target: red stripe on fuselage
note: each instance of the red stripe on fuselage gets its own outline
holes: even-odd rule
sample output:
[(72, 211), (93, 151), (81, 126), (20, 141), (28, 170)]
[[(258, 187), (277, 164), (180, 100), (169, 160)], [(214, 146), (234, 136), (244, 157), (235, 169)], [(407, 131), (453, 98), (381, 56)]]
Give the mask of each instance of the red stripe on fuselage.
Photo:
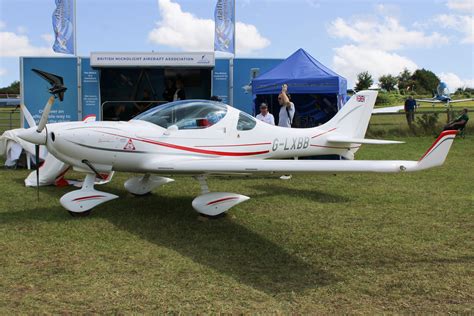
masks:
[(209, 147), (207, 148), (214, 147), (233, 147), (250, 146), (268, 145), (271, 145), (271, 142), (264, 142), (260, 143), (248, 144), (243, 144), (225, 145), (218, 145), (200, 146), (194, 146), (197, 147)]
[(329, 130), (316, 135), (311, 137), (311, 138), (315, 138), (325, 134), (333, 131), (337, 129), (335, 128), (333, 128)]
[(102, 133), (107, 134), (115, 136), (127, 138), (138, 141), (170, 148), (191, 152), (211, 155), (224, 156), (242, 156), (259, 155), (269, 153), (269, 150), (258, 151), (252, 152), (231, 152), (219, 151), (207, 150), (189, 147), (162, 142), (146, 139), (130, 137), (122, 135), (114, 134), (100, 131)]

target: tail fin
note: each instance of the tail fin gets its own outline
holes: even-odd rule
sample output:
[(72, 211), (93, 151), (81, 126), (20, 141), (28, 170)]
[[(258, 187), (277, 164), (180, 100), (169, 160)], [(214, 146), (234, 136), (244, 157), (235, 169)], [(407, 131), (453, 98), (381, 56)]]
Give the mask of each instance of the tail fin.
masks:
[(355, 93), (350, 99), (334, 117), (328, 122), (324, 124), (330, 128), (337, 128), (337, 132), (340, 134), (350, 138), (364, 138), (372, 112), (374, 107), (378, 92), (369, 90), (365, 90)]
[(446, 130), (448, 131), (443, 131), (432, 145), (420, 159), (417, 164), (415, 170), (421, 170), (426, 169), (442, 165), (444, 162), (447, 156), (451, 146), (457, 133), (457, 130)]

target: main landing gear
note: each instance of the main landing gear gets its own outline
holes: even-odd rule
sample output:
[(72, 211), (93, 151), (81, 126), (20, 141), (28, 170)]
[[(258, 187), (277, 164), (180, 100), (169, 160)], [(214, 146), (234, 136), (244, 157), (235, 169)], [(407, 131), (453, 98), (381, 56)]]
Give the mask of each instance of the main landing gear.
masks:
[(144, 174), (146, 175), (134, 177), (127, 180), (124, 184), (125, 189), (132, 194), (138, 196), (142, 196), (150, 193), (154, 189), (160, 186), (174, 181), (174, 180), (169, 178), (151, 175), (149, 174)]
[(204, 215), (214, 217), (220, 215), (228, 210), (232, 207), (241, 203), (249, 199), (249, 197), (242, 195), (233, 193), (223, 192), (210, 192), (204, 174), (196, 177), (200, 184), (201, 188), (201, 195), (195, 198), (192, 203), (193, 208), (198, 212)]
[[(68, 210), (71, 215), (75, 217), (79, 217), (88, 216), (93, 208), (108, 201), (118, 198), (116, 195), (100, 191), (94, 189), (95, 173), (87, 173), (81, 189), (67, 193), (60, 200), (61, 205)], [(249, 197), (238, 194), (226, 192), (210, 192), (204, 174), (196, 177), (200, 185), (202, 194), (197, 197), (192, 201), (192, 205), (195, 210), (201, 214), (212, 217), (217, 217), (233, 207), (249, 199)], [(154, 189), (164, 184), (175, 181), (169, 178), (146, 174), (144, 175), (131, 178), (125, 182), (124, 186), (127, 191), (138, 196), (142, 196), (149, 193)]]

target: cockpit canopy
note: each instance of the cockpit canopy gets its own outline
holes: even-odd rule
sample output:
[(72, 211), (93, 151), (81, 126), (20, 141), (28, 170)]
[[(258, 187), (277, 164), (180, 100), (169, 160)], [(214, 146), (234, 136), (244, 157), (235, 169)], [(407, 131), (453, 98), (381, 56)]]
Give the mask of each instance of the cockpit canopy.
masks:
[(187, 100), (185, 101), (172, 102), (151, 109), (135, 117), (134, 120), (143, 120), (160, 126), (167, 129), (169, 126), (176, 125), (180, 130), (185, 129), (201, 129), (209, 127), (220, 121), (227, 114), (227, 105), (218, 102), (202, 100)]

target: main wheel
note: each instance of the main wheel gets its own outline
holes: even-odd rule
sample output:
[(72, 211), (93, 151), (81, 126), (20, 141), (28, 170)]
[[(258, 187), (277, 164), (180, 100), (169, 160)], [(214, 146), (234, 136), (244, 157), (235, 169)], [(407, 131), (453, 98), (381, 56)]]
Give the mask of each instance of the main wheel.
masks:
[(74, 217), (86, 217), (90, 215), (92, 210), (86, 210), (88, 211), (80, 212), (76, 212), (68, 211), (71, 216)]
[(130, 191), (130, 194), (134, 195), (132, 196), (141, 197), (150, 195), (153, 193), (150, 191), (147, 192), (142, 194), (138, 194), (132, 193)]

